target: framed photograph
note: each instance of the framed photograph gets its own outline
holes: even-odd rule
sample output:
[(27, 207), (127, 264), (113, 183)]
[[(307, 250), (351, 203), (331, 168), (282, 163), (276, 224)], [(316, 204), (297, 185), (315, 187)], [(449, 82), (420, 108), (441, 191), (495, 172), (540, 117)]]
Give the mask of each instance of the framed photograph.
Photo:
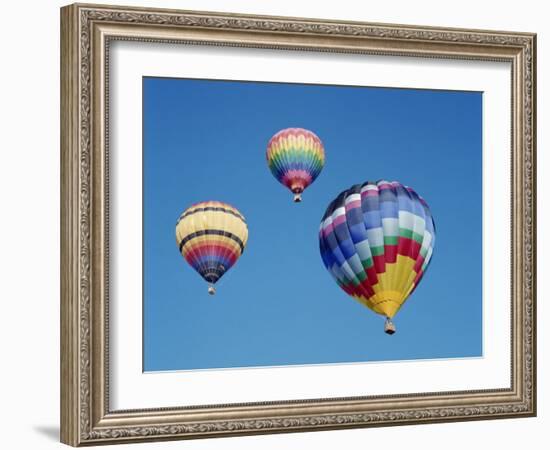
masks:
[(536, 214), (535, 101), (536, 35), (529, 33), (458, 29), (76, 4), (61, 8), (61, 328), (61, 441), (74, 446), (98, 444), (534, 416), (536, 412)]

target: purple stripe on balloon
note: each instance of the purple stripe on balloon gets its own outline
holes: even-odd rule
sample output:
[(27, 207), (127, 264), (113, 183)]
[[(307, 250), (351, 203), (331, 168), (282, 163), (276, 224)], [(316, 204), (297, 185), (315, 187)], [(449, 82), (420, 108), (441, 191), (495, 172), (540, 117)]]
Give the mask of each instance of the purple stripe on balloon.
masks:
[(377, 189), (368, 189), (370, 190), (365, 190), (361, 192), (361, 196), (363, 197), (374, 196), (378, 196), (379, 194)]
[(332, 226), (335, 227), (345, 222), (346, 222), (346, 218), (345, 214), (342, 214), (335, 218), (332, 222)]
[(328, 235), (332, 232), (333, 232), (334, 227), (333, 229), (332, 222), (325, 227), (323, 228), (322, 233), (323, 237), (329, 236)]
[(359, 200), (354, 200), (356, 201), (352, 201), (346, 204), (346, 211), (348, 211), (355, 208), (360, 208), (361, 206), (361, 201)]

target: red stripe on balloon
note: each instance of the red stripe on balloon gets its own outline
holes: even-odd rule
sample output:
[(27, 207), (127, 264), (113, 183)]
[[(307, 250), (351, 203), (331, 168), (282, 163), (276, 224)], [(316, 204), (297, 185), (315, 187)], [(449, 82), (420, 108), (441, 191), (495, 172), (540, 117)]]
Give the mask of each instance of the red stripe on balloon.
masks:
[(398, 240), (398, 254), (404, 256), (409, 256), (412, 243), (412, 239), (403, 237), (399, 237)]
[(422, 245), (415, 240), (412, 240), (409, 256), (414, 260), (416, 260), (418, 257), (420, 252), (421, 246)]
[(378, 278), (376, 269), (374, 265), (372, 265), (372, 266), (366, 269), (365, 270), (370, 285), (373, 286), (377, 284), (378, 282)]
[(385, 256), (383, 255), (379, 255), (377, 256), (373, 256), (374, 267), (375, 267), (377, 273), (384, 273), (385, 271)]
[(218, 256), (222, 256), (226, 257), (229, 261), (232, 266), (239, 256), (238, 252), (235, 252), (231, 247), (223, 245), (204, 244), (204, 245), (197, 246), (190, 250), (185, 253), (185, 258), (188, 259), (188, 258), (193, 259), (208, 255)]
[(398, 254), (400, 255), (409, 257), (415, 260), (418, 258), (420, 252), (421, 246), (416, 240), (408, 238), (403, 237), (399, 237), (398, 242)]
[(353, 295), (354, 293), (353, 287), (349, 285), (343, 284), (341, 286), (344, 291), (349, 295)]
[(422, 277), (424, 272), (421, 269), (420, 272), (417, 273), (413, 283), (415, 284), (415, 288), (417, 286), (420, 281)]
[(417, 260), (416, 261), (414, 266), (413, 269), (416, 273), (418, 273), (420, 272), (425, 259), (424, 258), (423, 256), (419, 255)]
[(386, 263), (395, 263), (397, 259), (398, 247), (397, 245), (385, 245), (384, 248), (385, 253), (384, 254)]
[(362, 288), (363, 288), (367, 298), (369, 298), (373, 296), (374, 295), (374, 291), (372, 286), (369, 280), (367, 279), (365, 279), (361, 284)]

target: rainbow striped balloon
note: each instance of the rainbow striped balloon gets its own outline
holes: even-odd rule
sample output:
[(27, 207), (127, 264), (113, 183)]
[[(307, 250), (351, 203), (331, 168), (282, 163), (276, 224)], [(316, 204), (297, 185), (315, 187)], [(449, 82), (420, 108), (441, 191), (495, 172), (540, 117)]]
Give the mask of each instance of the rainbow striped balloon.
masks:
[(341, 288), (348, 294), (378, 314), (386, 316), (386, 332), (391, 334), (396, 330), (391, 320), (421, 280), (431, 260), (435, 242), (435, 225), (428, 205), (414, 190), (397, 182), (378, 181), (356, 185), (343, 192), (328, 206), (321, 223), (319, 237), (321, 257), (326, 267)]
[(217, 201), (208, 201), (195, 204), (183, 212), (176, 223), (176, 241), (181, 254), (185, 259), (209, 284), (208, 293), (215, 294), (214, 285), (236, 262), (243, 252), (248, 238), (248, 229), (244, 216), (235, 208), (225, 203)]
[(288, 128), (280, 131), (273, 136), (268, 143), (266, 155), (269, 168), (276, 179), (295, 194), (294, 201), (300, 202), (302, 193), (317, 177), (323, 168), (325, 161), (325, 156), (323, 144), (317, 135), (311, 131), (300, 128)]

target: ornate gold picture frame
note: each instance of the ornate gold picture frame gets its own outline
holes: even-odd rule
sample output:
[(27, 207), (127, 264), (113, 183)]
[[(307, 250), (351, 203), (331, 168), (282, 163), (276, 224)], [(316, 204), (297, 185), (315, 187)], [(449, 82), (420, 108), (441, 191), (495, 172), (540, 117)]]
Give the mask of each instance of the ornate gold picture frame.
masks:
[[(75, 4), (61, 8), (61, 441), (72, 446), (286, 432), (532, 416), (536, 414), (536, 105), (536, 35), (528, 33), (440, 28), (217, 13)], [(110, 47), (116, 41), (263, 49), (270, 51), (320, 52), (362, 55), (407, 56), (422, 61), (429, 59), (509, 62), (511, 69), (511, 171), (510, 176), (511, 206), (511, 249), (511, 293), (510, 306), (510, 386), (505, 388), (397, 394), (309, 399), (293, 399), (206, 405), (183, 404), (173, 407), (115, 410), (110, 406), (109, 297), (110, 276), (109, 213), (109, 188), (113, 174), (109, 172), (109, 79)]]

